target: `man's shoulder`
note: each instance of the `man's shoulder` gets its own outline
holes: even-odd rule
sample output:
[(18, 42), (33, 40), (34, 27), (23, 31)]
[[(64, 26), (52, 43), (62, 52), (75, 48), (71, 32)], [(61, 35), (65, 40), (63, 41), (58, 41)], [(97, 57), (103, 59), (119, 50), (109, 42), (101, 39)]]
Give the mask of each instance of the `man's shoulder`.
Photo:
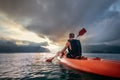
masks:
[(79, 39), (73, 39), (71, 40), (67, 40), (70, 41), (79, 41)]

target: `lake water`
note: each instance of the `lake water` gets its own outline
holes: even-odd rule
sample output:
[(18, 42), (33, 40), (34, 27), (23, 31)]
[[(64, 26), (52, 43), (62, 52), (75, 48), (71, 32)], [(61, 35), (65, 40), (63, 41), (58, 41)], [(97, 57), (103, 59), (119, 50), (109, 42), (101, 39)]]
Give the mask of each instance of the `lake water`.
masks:
[[(54, 54), (46, 53), (11, 53), (7, 54), (3, 53), (5, 54), (0, 54), (0, 80), (116, 80), (118, 79), (114, 79), (107, 77), (95, 75), (82, 72), (78, 72), (73, 70), (68, 69), (62, 66), (58, 63), (56, 59), (53, 60), (53, 63), (49, 63), (45, 62), (46, 58), (48, 58), (54, 56)], [(97, 54), (87, 53), (83, 53), (83, 55), (93, 57), (98, 57), (98, 56), (105, 59), (109, 59), (116, 60), (120, 61), (120, 54)]]

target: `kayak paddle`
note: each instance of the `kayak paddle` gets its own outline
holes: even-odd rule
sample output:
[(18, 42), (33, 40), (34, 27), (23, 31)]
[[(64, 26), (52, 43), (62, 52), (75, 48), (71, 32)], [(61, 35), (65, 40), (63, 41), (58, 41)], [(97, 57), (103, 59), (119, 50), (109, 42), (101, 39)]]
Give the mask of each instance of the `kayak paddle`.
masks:
[(79, 32), (77, 36), (78, 37), (83, 35), (87, 32), (85, 28), (82, 28)]
[[(81, 36), (85, 34), (87, 32), (85, 28), (82, 28), (78, 33), (77, 37)], [(52, 62), (52, 61), (56, 56), (57, 58), (57, 53), (54, 57), (47, 59), (46, 58), (46, 62)]]
[(46, 58), (46, 62), (52, 62), (52, 61), (56, 56), (57, 58), (57, 53), (54, 57), (47, 59)]

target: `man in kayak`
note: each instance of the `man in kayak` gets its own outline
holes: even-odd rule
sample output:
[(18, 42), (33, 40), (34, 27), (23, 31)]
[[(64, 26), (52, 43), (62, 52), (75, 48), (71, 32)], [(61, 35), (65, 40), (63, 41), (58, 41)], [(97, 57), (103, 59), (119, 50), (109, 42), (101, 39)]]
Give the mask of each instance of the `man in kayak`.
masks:
[(69, 58), (81, 58), (81, 54), (82, 50), (81, 49), (81, 45), (80, 40), (75, 39), (75, 37), (74, 33), (70, 33), (69, 36), (68, 42), (67, 40), (65, 47), (59, 52), (63, 54), (65, 54), (63, 53), (67, 50), (65, 49), (68, 49), (68, 52), (66, 56)]

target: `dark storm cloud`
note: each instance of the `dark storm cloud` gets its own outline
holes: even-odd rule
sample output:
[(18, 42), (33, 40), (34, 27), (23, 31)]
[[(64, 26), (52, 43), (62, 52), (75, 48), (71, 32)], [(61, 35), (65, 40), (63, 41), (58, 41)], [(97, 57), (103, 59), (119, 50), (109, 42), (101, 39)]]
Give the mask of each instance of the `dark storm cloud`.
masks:
[[(76, 0), (0, 0), (0, 11), (8, 15), (17, 22), (21, 23), (22, 24), (28, 29), (34, 31), (39, 34), (39, 33), (42, 34), (47, 35), (50, 39), (55, 40), (59, 39), (57, 38), (61, 38), (68, 32), (74, 31), (72, 32), (74, 32), (84, 26), (88, 31), (87, 35), (95, 35), (92, 37), (88, 38), (88, 41), (95, 41), (97, 42), (102, 41), (102, 42), (106, 41), (110, 40), (108, 41), (114, 40), (120, 38), (120, 37), (116, 36), (117, 35), (119, 34), (119, 25), (120, 25), (119, 21), (120, 17), (119, 12), (115, 13), (114, 12), (114, 11), (109, 12), (108, 10), (117, 0)], [(24, 20), (28, 20), (31, 19), (31, 22), (27, 22), (29, 23), (26, 25), (24, 25)], [(107, 20), (107, 24), (106, 22)]]
[(102, 19), (99, 20), (101, 21), (97, 22), (102, 24), (98, 24), (99, 30), (103, 29), (101, 33), (102, 37), (103, 35), (103, 40), (107, 41), (111, 41), (114, 40), (112, 41), (119, 40), (120, 40), (120, 35), (119, 37), (120, 31), (119, 32), (120, 28), (120, 7), (119, 3), (120, 5), (120, 0), (117, 0), (116, 2), (111, 5), (107, 11), (106, 10), (102, 16)]
[(120, 43), (117, 41), (120, 41), (120, 35), (119, 37), (120, 31), (119, 32), (120, 28), (120, 10), (117, 10), (117, 6), (115, 9), (115, 6), (113, 10), (111, 10), (109, 9), (103, 13), (105, 14), (101, 15), (103, 16), (99, 18), (99, 21), (95, 21), (94, 24), (89, 25), (92, 26), (89, 32), (89, 33), (93, 33), (94, 39), (92, 36), (91, 39), (88, 40), (91, 40), (93, 42), (110, 42), (111, 44), (116, 42), (117, 43), (120, 45)]

